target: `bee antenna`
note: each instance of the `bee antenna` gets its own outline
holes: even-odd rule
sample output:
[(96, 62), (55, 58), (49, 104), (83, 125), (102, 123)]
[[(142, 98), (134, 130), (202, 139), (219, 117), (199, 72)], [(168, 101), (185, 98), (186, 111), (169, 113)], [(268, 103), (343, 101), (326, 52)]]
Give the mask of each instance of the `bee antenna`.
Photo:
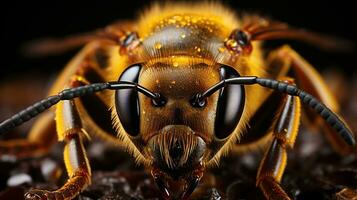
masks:
[(242, 77), (237, 77), (223, 80), (213, 86), (201, 94), (197, 94), (194, 100), (196, 104), (198, 104), (203, 101), (209, 96), (215, 92), (230, 84), (236, 84), (247, 85), (258, 84), (261, 86), (294, 96), (298, 96), (302, 101), (306, 105), (310, 107), (326, 121), (331, 127), (335, 129), (338, 134), (342, 137), (347, 144), (354, 146), (355, 142), (354, 135), (350, 129), (343, 121), (340, 117), (332, 111), (325, 105), (313, 96), (310, 94), (298, 88), (294, 85), (284, 82), (272, 79), (253, 77), (255, 76), (246, 76)]
[(59, 102), (63, 100), (70, 100), (75, 98), (84, 96), (88, 95), (108, 89), (111, 90), (130, 89), (134, 89), (153, 99), (154, 102), (162, 103), (165, 102), (165, 98), (158, 93), (152, 92), (146, 88), (135, 83), (131, 82), (123, 81), (118, 82), (96, 83), (63, 90), (56, 95), (50, 96), (28, 107), (9, 118), (0, 123), (0, 135), (14, 128), (35, 117)]

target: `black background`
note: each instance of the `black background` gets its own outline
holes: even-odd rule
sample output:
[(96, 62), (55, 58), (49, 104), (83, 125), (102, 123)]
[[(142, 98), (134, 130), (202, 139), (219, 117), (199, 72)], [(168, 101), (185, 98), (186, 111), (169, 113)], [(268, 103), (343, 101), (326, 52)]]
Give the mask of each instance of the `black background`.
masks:
[[(142, 9), (150, 5), (150, 1), (136, 0), (138, 1), (126, 1), (117, 0), (113, 1), (98, 1), (94, 2), (76, 1), (69, 2), (63, 1), (46, 1), (48, 3), (12, 1), (7, 5), (2, 5), (0, 9), (0, 25), (1, 23), (0, 40), (1, 57), (0, 64), (0, 77), (3, 81), (17, 76), (26, 75), (30, 72), (48, 73), (49, 71), (60, 70), (75, 53), (77, 50), (71, 51), (62, 55), (39, 58), (28, 58), (21, 53), (21, 47), (24, 43), (34, 39), (49, 37), (61, 37), (92, 30), (102, 27), (118, 19), (128, 19), (135, 18)], [(255, 0), (245, 1), (238, 1), (224, 1), (224, 3), (239, 12), (241, 10), (266, 15), (278, 20), (286, 22), (294, 26), (303, 28), (352, 40), (356, 43), (356, 32), (354, 29), (356, 25), (356, 12), (355, 7), (351, 3), (340, 1), (259, 1)], [(354, 53), (323, 52), (313, 47), (293, 41), (292, 45), (306, 58), (319, 68), (335, 67), (343, 71), (348, 75), (355, 71), (356, 66)]]

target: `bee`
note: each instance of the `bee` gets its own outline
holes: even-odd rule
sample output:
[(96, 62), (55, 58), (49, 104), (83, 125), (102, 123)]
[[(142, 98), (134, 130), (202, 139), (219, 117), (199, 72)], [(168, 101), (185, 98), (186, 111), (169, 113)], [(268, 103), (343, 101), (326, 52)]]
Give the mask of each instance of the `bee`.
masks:
[(0, 125), (1, 134), (41, 114), (25, 140), (0, 141), (0, 156), (11, 155), (19, 159), (46, 154), (56, 141), (64, 142), (64, 160), (69, 179), (61, 188), (53, 191), (33, 189), (24, 194), (26, 199), (73, 199), (91, 183), (91, 170), (83, 143), (86, 139), (96, 136), (125, 149), (135, 158), (137, 163), (144, 165), (150, 172), (164, 199), (188, 199), (199, 183), (207, 168), (217, 167), (221, 157), (230, 153), (257, 149), (258, 146), (266, 146), (266, 152), (258, 170), (256, 184), (262, 191), (267, 199), (290, 199), (280, 184), (287, 160), (287, 150), (292, 149), (298, 132), (302, 110), (306, 111), (311, 120), (323, 127), (333, 146), (342, 153), (355, 144), (353, 133), (342, 118), (338, 116), (339, 106), (327, 85), (316, 70), (303, 58), (289, 46), (284, 46), (272, 51), (266, 57), (262, 45), (263, 41), (275, 39), (295, 39), (325, 48), (337, 48), (335, 39), (292, 27), (283, 23), (253, 15), (238, 16), (232, 11), (218, 3), (168, 3), (164, 5), (153, 4), (137, 21), (118, 22), (92, 33), (80, 35), (50, 44), (39, 45), (33, 50), (39, 52), (58, 51), (84, 44), (84, 48), (71, 60), (61, 73), (45, 98), (4, 121)]

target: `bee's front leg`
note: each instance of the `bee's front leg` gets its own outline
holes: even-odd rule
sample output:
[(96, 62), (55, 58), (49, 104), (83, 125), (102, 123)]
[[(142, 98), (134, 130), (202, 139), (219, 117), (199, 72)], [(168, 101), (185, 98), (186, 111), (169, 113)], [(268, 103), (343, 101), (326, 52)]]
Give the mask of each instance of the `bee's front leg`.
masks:
[(50, 191), (34, 189), (25, 194), (25, 199), (42, 199), (40, 200), (46, 199), (53, 200), (72, 199), (75, 197), (90, 184), (91, 180), (91, 172), (90, 167), (83, 144), (83, 138), (86, 137), (86, 134), (82, 127), (81, 121), (77, 110), (75, 104), (74, 100), (68, 100), (60, 103), (57, 108), (56, 118), (58, 135), (59, 139), (65, 141), (66, 144), (64, 150), (64, 159), (68, 174), (69, 178), (65, 184), (59, 189), (54, 191)]
[(290, 96), (286, 96), (285, 102), (281, 110), (279, 110), (279, 117), (274, 126), (273, 133), (273, 140), (270, 147), (266, 153), (260, 165), (257, 177), (257, 181), (256, 183), (260, 188), (264, 194), (267, 199), (274, 199), (278, 200), (286, 199), (286, 200), (290, 199), (286, 192), (281, 188), (280, 183), (282, 176), (286, 166), (287, 156), (287, 148), (292, 148), (294, 144), (298, 131), (298, 127), (300, 119), (300, 100), (296, 97)]
[[(281, 69), (282, 75), (285, 77), (289, 70), (293, 72), (296, 79), (298, 87), (306, 91), (311, 94), (318, 99), (323, 103), (329, 107), (333, 112), (338, 113), (340, 112), (340, 106), (338, 102), (330, 88), (316, 69), (301, 56), (295, 51), (288, 46), (284, 46), (272, 52), (269, 56), (268, 63), (270, 63), (271, 69)], [(357, 152), (357, 149), (349, 146), (344, 142), (342, 138), (337, 135), (335, 130), (325, 123), (326, 122), (307, 106), (304, 106), (304, 112), (306, 112), (305, 116), (309, 125), (316, 130), (322, 129), (325, 136), (335, 151), (343, 155), (349, 154), (353, 152)]]

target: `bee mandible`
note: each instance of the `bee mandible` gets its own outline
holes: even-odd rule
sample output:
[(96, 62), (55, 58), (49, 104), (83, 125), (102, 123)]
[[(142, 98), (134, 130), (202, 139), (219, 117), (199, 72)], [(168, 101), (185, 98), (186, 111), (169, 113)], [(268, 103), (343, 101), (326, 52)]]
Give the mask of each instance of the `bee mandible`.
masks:
[(54, 191), (34, 189), (25, 194), (25, 199), (73, 199), (91, 183), (91, 168), (82, 142), (92, 136), (98, 136), (108, 142), (123, 147), (151, 172), (153, 178), (164, 199), (189, 199), (208, 167), (215, 167), (222, 156), (234, 151), (242, 151), (267, 144), (266, 152), (259, 168), (256, 183), (267, 199), (290, 199), (280, 184), (287, 160), (287, 149), (293, 148), (298, 131), (302, 109), (311, 114), (310, 118), (325, 127), (326, 133), (335, 139), (337, 148), (345, 149), (343, 145), (352, 146), (356, 143), (352, 132), (338, 114), (339, 106), (327, 85), (316, 70), (296, 52), (287, 45), (271, 52), (265, 57), (262, 41), (276, 39), (295, 39), (324, 48), (334, 48), (336, 42), (331, 38), (291, 27), (286, 24), (252, 15), (239, 17), (230, 10), (217, 3), (169, 3), (162, 6), (155, 4), (136, 21), (118, 22), (96, 32), (77, 36), (57, 42), (54, 49), (49, 45), (38, 46), (37, 51), (57, 51), (86, 43), (84, 47), (65, 68), (51, 88), (47, 97), (6, 120), (0, 124), (0, 133), (4, 133), (44, 112), (35, 123), (26, 140), (0, 141), (1, 156), (10, 154), (20, 159), (45, 154), (56, 140), (65, 143), (64, 160), (69, 178), (62, 187)]

